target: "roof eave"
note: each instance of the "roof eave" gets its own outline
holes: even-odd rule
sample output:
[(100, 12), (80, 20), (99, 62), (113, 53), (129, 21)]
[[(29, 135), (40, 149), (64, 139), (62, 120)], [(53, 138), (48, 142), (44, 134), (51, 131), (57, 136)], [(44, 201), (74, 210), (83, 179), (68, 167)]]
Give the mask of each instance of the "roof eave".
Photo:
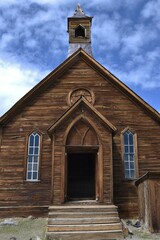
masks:
[(154, 118), (160, 122), (160, 113), (157, 111), (132, 90), (127, 86), (119, 79), (117, 77), (104, 67), (91, 56), (87, 54), (83, 49), (83, 54), (81, 54), (83, 60), (89, 62), (92, 66), (94, 62), (94, 67), (104, 78), (108, 78), (112, 84), (117, 86), (121, 91), (126, 93), (127, 95), (128, 96), (135, 100), (138, 104), (138, 105), (140, 104), (143, 108), (147, 110), (147, 112), (151, 114)]

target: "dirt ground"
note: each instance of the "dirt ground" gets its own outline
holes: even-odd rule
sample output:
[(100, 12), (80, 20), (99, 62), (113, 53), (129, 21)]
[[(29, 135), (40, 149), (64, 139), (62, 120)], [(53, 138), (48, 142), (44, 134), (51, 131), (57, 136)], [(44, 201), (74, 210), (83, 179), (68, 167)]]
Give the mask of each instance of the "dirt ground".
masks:
[[(15, 236), (16, 240), (44, 240), (45, 238), (45, 234), (47, 223), (47, 219), (45, 218), (41, 218), (33, 219), (29, 217), (30, 218), (20, 218), (4, 219), (0, 219), (0, 236), (0, 240), (9, 240), (13, 238), (13, 240)], [(17, 225), (1, 225), (1, 223), (5, 221), (6, 220), (10, 222), (10, 221), (15, 223)]]
[(144, 240), (142, 239), (149, 240), (160, 240), (160, 233), (158, 234), (151, 234), (150, 232), (143, 228), (143, 226), (139, 228), (134, 228), (136, 227), (129, 226), (129, 228), (132, 232), (133, 234), (134, 235), (130, 234), (125, 238), (123, 239), (128, 240)]
[[(28, 218), (20, 218), (4, 219), (0, 219), (0, 240), (8, 240), (12, 239), (21, 240), (44, 240), (45, 238), (45, 234), (47, 223), (47, 219), (45, 218), (39, 218), (35, 219), (30, 217)], [(160, 240), (160, 233), (158, 234), (152, 234), (147, 231), (142, 228), (144, 227), (136, 228), (132, 226), (129, 226), (129, 228), (133, 234), (134, 235), (131, 234), (125, 238), (123, 239), (130, 240), (144, 240), (142, 239), (149, 240)], [(12, 222), (16, 225), (1, 225), (6, 221), (13, 223)]]

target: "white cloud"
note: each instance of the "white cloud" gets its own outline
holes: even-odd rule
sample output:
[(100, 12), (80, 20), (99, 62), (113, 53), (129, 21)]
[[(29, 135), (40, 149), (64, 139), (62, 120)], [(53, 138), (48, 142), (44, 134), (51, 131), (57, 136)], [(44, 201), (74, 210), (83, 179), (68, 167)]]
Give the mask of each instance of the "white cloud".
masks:
[(155, 62), (153, 60), (157, 61), (159, 64), (160, 58), (160, 48), (158, 48), (154, 50), (146, 53), (147, 54), (141, 55), (134, 55), (134, 57), (132, 61), (126, 62), (125, 68), (120, 70), (120, 68), (116, 66), (110, 66), (110, 68), (114, 74), (122, 80), (127, 84), (132, 85), (139, 86), (143, 89), (155, 89), (160, 88), (160, 81), (159, 68), (158, 70), (155, 64), (154, 66)]
[(98, 18), (95, 21), (93, 32), (93, 39), (94, 41), (99, 43), (97, 46), (99, 49), (100, 50), (104, 51), (104, 47), (106, 50), (106, 47), (110, 49), (117, 48), (120, 44), (120, 38), (119, 23), (118, 19), (110, 19), (107, 15), (103, 16), (102, 14), (100, 22)]
[(147, 20), (151, 21), (148, 23), (150, 24), (152, 20), (153, 21), (154, 27), (155, 28), (156, 28), (160, 29), (160, 15), (159, 11), (160, 7), (160, 0), (151, 0), (149, 1), (148, 1), (141, 12), (142, 17), (146, 20)]
[(160, 16), (159, 14), (160, 4), (160, 0), (151, 0), (147, 2), (144, 7), (142, 11), (142, 16), (145, 18), (156, 17), (157, 19), (157, 16), (159, 20)]
[(5, 34), (2, 34), (0, 41), (0, 48), (3, 49), (7, 47), (13, 39), (14, 38), (12, 34), (8, 33), (3, 33)]
[(1, 103), (0, 114), (4, 114), (5, 110), (9, 108), (25, 94), (43, 77), (46, 75), (46, 72), (42, 72), (38, 69), (34, 69), (34, 68), (27, 69), (18, 64), (8, 63), (6, 61), (0, 60), (0, 101)]
[(151, 42), (157, 38), (157, 32), (150, 28), (145, 28), (147, 27), (141, 24), (135, 26), (134, 29), (130, 30), (129, 33), (123, 35), (122, 38), (123, 47), (122, 48), (122, 52), (126, 53), (133, 52), (138, 53), (136, 52), (141, 52), (147, 43)]

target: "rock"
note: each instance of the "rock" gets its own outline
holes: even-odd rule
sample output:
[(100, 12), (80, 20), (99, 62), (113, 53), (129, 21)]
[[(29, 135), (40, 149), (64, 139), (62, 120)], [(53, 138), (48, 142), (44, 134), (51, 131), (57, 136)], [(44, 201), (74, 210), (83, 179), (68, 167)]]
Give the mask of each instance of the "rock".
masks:
[(18, 224), (11, 219), (5, 219), (4, 221), (0, 223), (0, 226), (9, 225), (16, 225)]
[(29, 217), (28, 215), (28, 219), (35, 219), (35, 216), (34, 218), (31, 214)]
[(36, 239), (37, 240), (41, 240), (41, 238), (37, 236)]
[(131, 225), (132, 227), (133, 224), (131, 220), (129, 220), (125, 223), (128, 225)]
[(141, 224), (139, 220), (137, 220), (135, 224), (133, 226), (137, 228), (140, 228), (141, 226)]
[(129, 227), (128, 229), (129, 235), (133, 235), (133, 233), (131, 229)]
[(11, 237), (10, 240), (17, 240), (17, 238), (15, 237)]

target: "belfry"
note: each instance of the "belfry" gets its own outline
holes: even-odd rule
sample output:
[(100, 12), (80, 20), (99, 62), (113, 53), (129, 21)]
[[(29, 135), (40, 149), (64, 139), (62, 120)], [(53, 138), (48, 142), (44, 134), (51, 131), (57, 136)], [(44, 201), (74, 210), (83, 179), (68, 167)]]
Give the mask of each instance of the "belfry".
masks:
[(88, 54), (92, 56), (91, 39), (91, 31), (92, 21), (92, 17), (86, 16), (81, 7), (79, 3), (77, 7), (73, 16), (68, 18), (68, 28), (67, 32), (69, 33), (69, 47), (68, 56), (72, 55), (74, 52), (80, 48), (84, 49)]

